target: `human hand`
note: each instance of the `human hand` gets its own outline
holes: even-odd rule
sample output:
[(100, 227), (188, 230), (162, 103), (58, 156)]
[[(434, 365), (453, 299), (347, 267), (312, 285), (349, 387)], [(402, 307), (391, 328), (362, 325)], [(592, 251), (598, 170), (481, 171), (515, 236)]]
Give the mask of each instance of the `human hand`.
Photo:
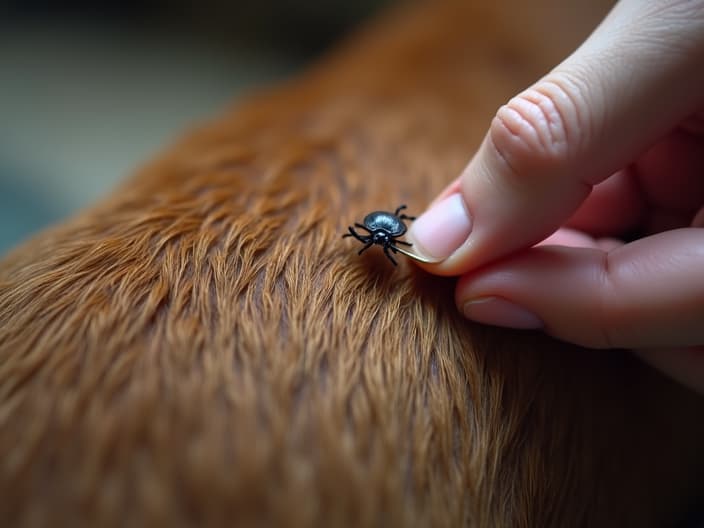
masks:
[[(704, 1), (663, 0), (655, 1), (625, 0), (618, 4), (586, 42), (548, 75), (499, 109), (481, 146), (461, 176), (450, 185), (408, 231), (418, 252), (434, 257), (447, 257), (441, 264), (423, 266), (437, 275), (462, 275), (456, 290), (457, 305), (468, 318), (485, 323), (518, 328), (542, 328), (553, 336), (591, 348), (637, 348), (645, 359), (701, 391), (704, 387), (704, 199)], [(645, 236), (626, 244), (617, 237), (636, 232)]]

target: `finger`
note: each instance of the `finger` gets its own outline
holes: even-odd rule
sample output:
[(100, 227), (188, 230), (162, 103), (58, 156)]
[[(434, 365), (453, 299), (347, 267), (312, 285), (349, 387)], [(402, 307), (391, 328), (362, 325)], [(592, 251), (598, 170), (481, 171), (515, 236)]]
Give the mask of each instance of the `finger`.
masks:
[(595, 238), (589, 234), (570, 228), (560, 228), (560, 229), (535, 246), (535, 247), (553, 245), (580, 248), (584, 248), (601, 249), (605, 251), (610, 251), (624, 245), (624, 242), (618, 239), (610, 237)]
[(536, 245), (541, 246), (553, 245), (570, 247), (591, 248), (599, 248), (599, 245), (596, 239), (588, 234), (571, 228), (560, 228), (560, 229)]
[(643, 220), (646, 213), (646, 205), (632, 170), (624, 169), (609, 177), (594, 187), (591, 193), (566, 223), (569, 227), (586, 232), (594, 236), (615, 235), (621, 235), (636, 228)]
[(678, 129), (659, 141), (645, 152), (636, 162), (634, 171), (637, 175), (638, 185), (641, 189), (647, 202), (654, 208), (677, 213), (691, 214), (704, 204), (704, 136)]
[(645, 233), (654, 233), (690, 225), (693, 214), (704, 201), (704, 134), (686, 131), (678, 127), (646, 151), (633, 166), (618, 172), (594, 187), (592, 192), (565, 225), (596, 235), (617, 235), (629, 232), (637, 227)]
[(626, 347), (627, 348), (704, 345), (704, 229), (687, 228), (647, 237), (608, 252), (598, 249), (549, 246), (532, 248), (467, 275), (459, 281), (456, 294), (457, 303), (467, 317), (484, 323), (521, 328), (543, 328), (548, 333), (564, 340), (594, 348)]
[(438, 274), (458, 274), (514, 251), (537, 243), (566, 221), (588, 195), (592, 186), (624, 166), (698, 107), (704, 92), (704, 1), (684, 2), (643, 2), (631, 0), (619, 3), (593, 35), (570, 57), (535, 85), (511, 100), (498, 111), (480, 148), (461, 177), (460, 192), (437, 203), (414, 223), (408, 233), (420, 252), (445, 259), (442, 263), (426, 268)]

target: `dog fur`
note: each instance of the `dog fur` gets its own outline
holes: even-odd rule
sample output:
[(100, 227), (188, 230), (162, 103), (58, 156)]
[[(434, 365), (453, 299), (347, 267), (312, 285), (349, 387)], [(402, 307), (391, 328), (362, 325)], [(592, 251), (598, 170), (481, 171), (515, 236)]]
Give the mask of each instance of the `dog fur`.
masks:
[(701, 495), (704, 472), (704, 402), (620, 351), (583, 351), (538, 334), (488, 328), (466, 322), (453, 305), (453, 279), (432, 277), (404, 261), (395, 270), (376, 247), (357, 257), (358, 242), (340, 236), (367, 212), (407, 203), (413, 215), (463, 168), (499, 104), (542, 74), (585, 36), (607, 9), (594, 3), (448, 2), (403, 5), (377, 19), (297, 79), (255, 95), (211, 123), (189, 133), (102, 202), (21, 245), (0, 263), (0, 513), (3, 526), (508, 526), (671, 526)]

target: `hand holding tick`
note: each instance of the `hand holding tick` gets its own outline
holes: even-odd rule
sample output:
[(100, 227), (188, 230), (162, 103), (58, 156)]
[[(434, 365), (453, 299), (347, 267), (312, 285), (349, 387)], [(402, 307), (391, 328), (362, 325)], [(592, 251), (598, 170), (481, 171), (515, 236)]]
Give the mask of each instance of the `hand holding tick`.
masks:
[(455, 301), (466, 317), (484, 323), (517, 328), (539, 328), (560, 339), (595, 348), (634, 348), (645, 358), (692, 387), (704, 390), (704, 119), (704, 1), (657, 1), (623, 0), (578, 50), (533, 86), (500, 107), (478, 152), (464, 171), (409, 229), (408, 237), (417, 252), (444, 260), (440, 264), (423, 266), (432, 273), (460, 276)]

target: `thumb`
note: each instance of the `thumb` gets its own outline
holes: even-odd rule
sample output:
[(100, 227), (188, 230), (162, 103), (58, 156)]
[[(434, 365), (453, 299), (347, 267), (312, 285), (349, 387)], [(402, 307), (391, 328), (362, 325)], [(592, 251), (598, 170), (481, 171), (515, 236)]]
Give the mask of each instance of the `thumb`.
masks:
[(409, 236), (419, 252), (444, 261), (437, 265), (425, 266), (432, 272), (445, 275), (456, 275), (519, 249), (533, 245), (554, 231), (573, 213), (595, 185), (636, 158), (639, 153), (699, 108), (704, 98), (704, 1), (653, 1), (627, 0), (618, 4), (587, 41), (570, 57), (533, 86), (512, 99), (498, 111), (480, 148), (458, 181), (449, 188), (451, 194), (438, 201), (411, 226)]

